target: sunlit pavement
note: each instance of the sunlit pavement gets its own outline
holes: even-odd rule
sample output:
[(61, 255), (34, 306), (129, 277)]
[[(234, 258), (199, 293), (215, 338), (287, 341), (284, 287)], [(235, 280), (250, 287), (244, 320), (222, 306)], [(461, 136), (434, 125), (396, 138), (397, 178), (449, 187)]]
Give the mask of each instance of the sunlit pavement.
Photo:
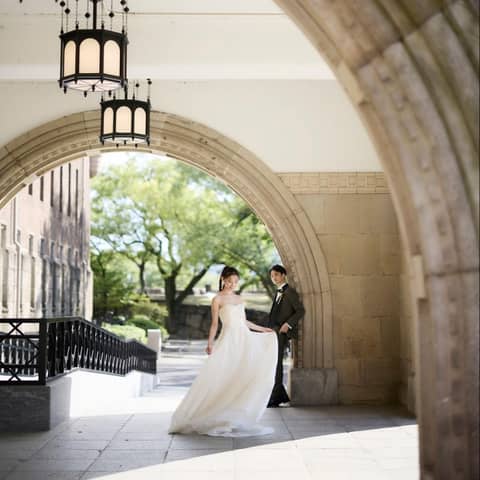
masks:
[(49, 432), (25, 434), (0, 434), (0, 480), (62, 480), (93, 479), (116, 480), (137, 479), (154, 480), (245, 480), (296, 480), (313, 479), (406, 480), (419, 478), (417, 446), (418, 438), (416, 421), (398, 407), (355, 407), (289, 408), (267, 409), (261, 423), (275, 427), (275, 433), (268, 436), (236, 439), (188, 435), (169, 435), (167, 432), (171, 414), (187, 389), (202, 361), (201, 355), (194, 355), (184, 358), (172, 356), (162, 358), (159, 367), (161, 383), (158, 388), (147, 396), (115, 404), (100, 404), (80, 418), (72, 419)]

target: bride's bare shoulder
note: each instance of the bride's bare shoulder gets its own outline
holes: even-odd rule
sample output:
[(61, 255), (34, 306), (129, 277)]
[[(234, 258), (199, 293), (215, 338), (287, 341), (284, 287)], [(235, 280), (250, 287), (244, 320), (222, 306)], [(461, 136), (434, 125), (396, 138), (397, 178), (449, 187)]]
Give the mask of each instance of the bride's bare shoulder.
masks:
[(222, 302), (222, 296), (218, 294), (212, 298), (211, 305), (214, 306), (221, 306)]

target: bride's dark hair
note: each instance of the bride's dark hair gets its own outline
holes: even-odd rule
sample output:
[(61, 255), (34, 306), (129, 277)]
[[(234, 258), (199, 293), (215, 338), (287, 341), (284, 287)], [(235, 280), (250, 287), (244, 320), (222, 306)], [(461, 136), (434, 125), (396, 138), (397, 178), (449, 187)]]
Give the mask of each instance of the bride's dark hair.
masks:
[(240, 277), (238, 270), (233, 267), (227, 266), (225, 266), (222, 271), (220, 275), (219, 284), (219, 289), (217, 290), (221, 291), (223, 288), (223, 280), (233, 275)]

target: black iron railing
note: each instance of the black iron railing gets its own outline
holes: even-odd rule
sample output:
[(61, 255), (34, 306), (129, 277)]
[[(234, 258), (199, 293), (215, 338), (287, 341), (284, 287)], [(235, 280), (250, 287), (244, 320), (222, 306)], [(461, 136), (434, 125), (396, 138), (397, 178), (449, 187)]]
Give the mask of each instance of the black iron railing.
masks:
[(137, 341), (125, 341), (111, 333), (79, 317), (64, 317), (65, 318), (19, 319), (0, 319), (0, 384), (18, 385), (33, 384), (45, 385), (47, 381), (78, 368), (113, 374), (124, 375), (134, 370), (155, 374), (157, 353)]

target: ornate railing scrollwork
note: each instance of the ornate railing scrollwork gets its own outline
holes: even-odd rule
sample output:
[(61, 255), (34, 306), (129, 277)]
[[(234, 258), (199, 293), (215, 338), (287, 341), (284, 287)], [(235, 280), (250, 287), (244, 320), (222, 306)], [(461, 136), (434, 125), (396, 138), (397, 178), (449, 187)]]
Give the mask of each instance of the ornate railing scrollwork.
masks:
[(125, 341), (111, 333), (79, 317), (24, 319), (0, 319), (0, 384), (17, 385), (32, 384), (45, 385), (47, 381), (78, 368), (111, 374), (124, 375), (134, 370), (155, 374), (157, 355), (155, 351), (136, 341)]

